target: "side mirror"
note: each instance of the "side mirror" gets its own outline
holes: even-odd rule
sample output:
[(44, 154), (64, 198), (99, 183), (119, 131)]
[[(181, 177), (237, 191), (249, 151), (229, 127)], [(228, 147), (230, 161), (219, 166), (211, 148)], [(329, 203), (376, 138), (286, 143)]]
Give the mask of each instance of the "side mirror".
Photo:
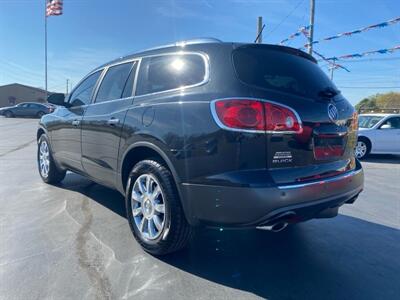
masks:
[(391, 125), (387, 124), (385, 124), (381, 126), (380, 129), (392, 129)]
[(62, 93), (53, 93), (55, 94), (51, 94), (47, 99), (47, 102), (53, 104), (63, 106), (65, 106), (65, 95)]

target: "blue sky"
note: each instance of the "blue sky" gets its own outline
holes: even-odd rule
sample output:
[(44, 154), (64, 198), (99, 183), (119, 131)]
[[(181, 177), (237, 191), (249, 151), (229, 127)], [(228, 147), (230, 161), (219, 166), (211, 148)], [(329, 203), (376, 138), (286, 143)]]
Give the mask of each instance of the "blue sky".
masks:
[[(225, 41), (251, 42), (255, 39), (257, 15), (263, 16), (266, 27), (264, 34), (264, 43), (277, 43), (297, 30), (300, 26), (307, 25), (309, 17), (309, 0), (157, 0), (140, 1), (136, 0), (64, 0), (64, 15), (48, 18), (48, 39), (49, 89), (53, 91), (65, 91), (66, 79), (70, 79), (74, 86), (88, 71), (109, 60), (143, 49), (179, 40), (200, 37), (215, 37)], [(44, 88), (44, 0), (0, 0), (0, 85), (16, 82)], [(400, 0), (316, 0), (315, 39), (400, 17)], [(343, 93), (354, 104), (364, 97), (379, 92), (400, 89), (372, 88), (376, 87), (400, 87), (400, 51), (391, 54), (370, 56), (365, 60), (351, 60), (342, 64), (350, 69), (350, 73), (340, 70), (335, 71), (334, 80)], [(327, 56), (334, 56), (392, 47), (400, 44), (400, 23), (392, 26), (324, 43), (316, 46), (316, 50)], [(302, 36), (291, 41), (290, 46), (299, 47), (306, 42)]]

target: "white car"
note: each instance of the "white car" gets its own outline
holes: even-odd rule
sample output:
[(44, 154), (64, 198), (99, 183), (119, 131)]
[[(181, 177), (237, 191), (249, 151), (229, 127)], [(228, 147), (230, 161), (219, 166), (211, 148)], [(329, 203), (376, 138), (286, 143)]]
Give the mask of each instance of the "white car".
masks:
[(363, 114), (359, 116), (359, 125), (358, 140), (355, 151), (356, 157), (361, 159), (370, 154), (400, 154), (400, 114)]

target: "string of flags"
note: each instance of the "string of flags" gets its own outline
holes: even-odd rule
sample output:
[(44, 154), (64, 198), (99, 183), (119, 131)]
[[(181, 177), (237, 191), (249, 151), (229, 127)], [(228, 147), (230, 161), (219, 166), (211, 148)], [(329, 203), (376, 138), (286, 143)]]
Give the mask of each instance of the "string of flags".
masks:
[(334, 60), (333, 61), (346, 59), (355, 58), (359, 58), (370, 55), (377, 54), (383, 54), (392, 53), (395, 51), (400, 50), (400, 45), (392, 48), (381, 49), (377, 50), (364, 52), (360, 53), (350, 54), (340, 56), (336, 56), (323, 59), (325, 60), (330, 61)]
[(292, 34), (287, 38), (283, 40), (278, 44), (280, 45), (284, 45), (282, 44), (286, 43), (291, 40), (298, 36), (303, 35), (307, 37), (308, 39), (309, 35), (309, 30), (311, 27), (309, 24), (308, 26), (304, 26), (299, 28), (298, 31)]
[(308, 43), (303, 46), (303, 48), (307, 48), (311, 45), (319, 43), (325, 41), (327, 41), (335, 39), (342, 37), (346, 37), (350, 36), (371, 30), (372, 29), (376, 29), (386, 27), (400, 22), (400, 17), (397, 18), (393, 19), (392, 19), (388, 21), (368, 26), (355, 30), (347, 32), (341, 33), (328, 37), (318, 40), (311, 42), (313, 43)]
[(351, 72), (348, 69), (341, 65), (337, 63), (336, 64), (336, 60), (333, 60), (333, 61), (327, 58), (323, 55), (314, 50), (313, 49), (313, 53), (329, 64), (329, 68), (332, 69), (336, 69), (340, 68), (346, 70), (347, 72)]

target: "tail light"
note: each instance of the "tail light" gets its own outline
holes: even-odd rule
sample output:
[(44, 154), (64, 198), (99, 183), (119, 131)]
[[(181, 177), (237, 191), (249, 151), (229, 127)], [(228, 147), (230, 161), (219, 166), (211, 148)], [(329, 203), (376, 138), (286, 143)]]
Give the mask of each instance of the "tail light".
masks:
[(295, 111), (288, 107), (276, 103), (258, 100), (242, 99), (224, 99), (212, 102), (211, 106), (214, 117), (219, 126), (226, 129), (249, 132), (285, 133), (301, 133), (302, 129), (301, 122)]

